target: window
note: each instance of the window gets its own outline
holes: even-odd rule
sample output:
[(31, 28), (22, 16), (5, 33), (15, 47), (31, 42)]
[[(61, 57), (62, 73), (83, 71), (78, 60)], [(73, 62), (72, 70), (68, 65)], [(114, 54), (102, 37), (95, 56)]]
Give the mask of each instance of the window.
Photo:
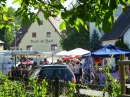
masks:
[(47, 37), (51, 37), (51, 32), (47, 32)]
[(32, 35), (32, 37), (36, 37), (36, 32), (33, 32)]
[(43, 25), (43, 20), (40, 20), (40, 25)]
[(51, 44), (51, 50), (57, 50), (57, 44), (53, 44), (52, 46)]
[(26, 49), (31, 51), (32, 50), (32, 46), (30, 45), (29, 45), (26, 47), (28, 48)]

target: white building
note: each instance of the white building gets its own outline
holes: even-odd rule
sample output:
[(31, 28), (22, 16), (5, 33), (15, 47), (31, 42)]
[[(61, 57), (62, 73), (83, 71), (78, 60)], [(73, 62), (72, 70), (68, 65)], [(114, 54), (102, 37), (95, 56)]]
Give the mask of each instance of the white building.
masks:
[(49, 18), (47, 21), (44, 17), (44, 15), (40, 10), (37, 14), (38, 18), (39, 16), (40, 21), (40, 25), (39, 26), (36, 20), (34, 23), (30, 22), (29, 21), (28, 25), (22, 27), (18, 33), (17, 33), (16, 37), (10, 46), (10, 49), (13, 50), (32, 50), (36, 51), (53, 52), (57, 52), (62, 51), (62, 48), (59, 41), (62, 39), (61, 32), (60, 34), (61, 30), (59, 28), (61, 20), (62, 21), (60, 17), (55, 18), (49, 17)]

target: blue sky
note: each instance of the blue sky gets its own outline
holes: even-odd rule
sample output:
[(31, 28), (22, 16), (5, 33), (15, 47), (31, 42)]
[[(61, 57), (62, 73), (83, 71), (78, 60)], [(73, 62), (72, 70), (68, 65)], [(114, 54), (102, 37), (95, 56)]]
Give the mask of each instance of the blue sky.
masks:
[[(15, 0), (7, 0), (7, 5), (8, 7), (12, 6), (12, 7), (17, 9), (19, 6), (19, 4), (17, 3), (13, 4), (11, 3)], [(68, 7), (68, 6), (72, 1), (76, 1), (74, 0), (67, 0), (63, 5), (66, 7)]]

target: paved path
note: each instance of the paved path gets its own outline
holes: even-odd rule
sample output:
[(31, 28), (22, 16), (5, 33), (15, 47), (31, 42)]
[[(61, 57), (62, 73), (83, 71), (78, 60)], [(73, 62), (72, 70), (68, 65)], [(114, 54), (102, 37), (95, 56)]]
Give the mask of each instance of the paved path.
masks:
[(81, 89), (79, 90), (80, 94), (83, 94), (96, 97), (109, 97), (108, 94), (108, 92), (105, 92), (105, 96), (103, 96), (103, 92), (102, 91), (90, 90), (85, 89)]

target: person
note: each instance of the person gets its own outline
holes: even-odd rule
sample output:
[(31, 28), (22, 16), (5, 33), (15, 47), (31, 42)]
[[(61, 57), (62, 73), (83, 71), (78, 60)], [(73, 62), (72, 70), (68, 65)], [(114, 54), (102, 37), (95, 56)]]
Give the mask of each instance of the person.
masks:
[(80, 71), (80, 76), (82, 79), (82, 63), (81, 59), (79, 59), (80, 66), (79, 73)]
[(82, 66), (83, 72), (83, 77), (86, 81), (86, 78), (89, 83), (90, 81), (90, 77), (91, 71), (90, 73), (90, 68), (91, 62), (89, 57), (88, 59), (86, 59)]
[(44, 66), (42, 59), (39, 63), (40, 65)]
[(103, 61), (104, 65), (105, 69), (106, 68), (108, 63), (107, 64), (107, 60), (108, 59), (104, 58), (104, 63)]
[(44, 66), (45, 65), (49, 64), (49, 62), (46, 57), (43, 62)]
[(59, 60), (58, 65), (64, 65), (62, 60)]
[(80, 71), (79, 71), (81, 67), (80, 68), (80, 63), (77, 59), (75, 62), (74, 68), (74, 72), (77, 84), (80, 80)]
[(34, 62), (34, 66), (33, 64), (32, 68), (36, 66), (37, 66), (37, 62)]
[(22, 75), (25, 76), (27, 76), (29, 72), (28, 67), (29, 66), (23, 65)]
[(8, 73), (10, 70), (12, 66), (11, 61), (8, 61), (8, 63), (6, 67), (6, 72), (7, 70), (6, 74), (8, 75)]
[(66, 66), (67, 64), (73, 72), (74, 67), (73, 69), (73, 67), (71, 63), (70, 64), (70, 60), (67, 60), (66, 62)]
[(55, 65), (59, 63), (60, 59), (57, 59), (57, 63), (56, 61)]

